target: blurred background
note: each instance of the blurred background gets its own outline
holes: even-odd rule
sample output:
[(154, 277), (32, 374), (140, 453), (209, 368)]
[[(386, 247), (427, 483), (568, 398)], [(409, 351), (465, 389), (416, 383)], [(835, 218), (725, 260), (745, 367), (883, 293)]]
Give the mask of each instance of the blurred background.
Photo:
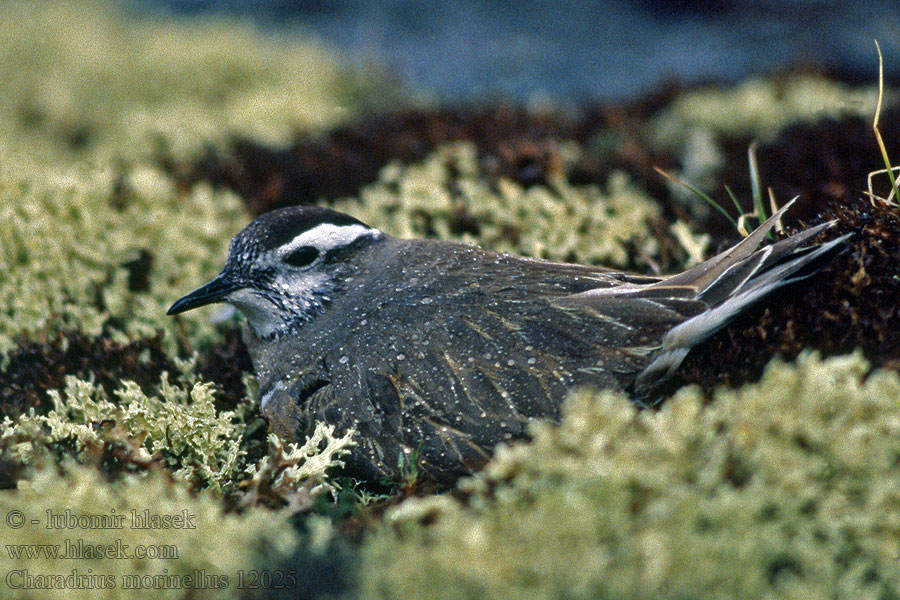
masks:
[(485, 94), (516, 100), (545, 96), (555, 99), (629, 99), (666, 81), (689, 83), (710, 81), (733, 82), (755, 73), (767, 73), (792, 67), (817, 67), (846, 82), (873, 82), (878, 64), (872, 39), (880, 40), (889, 77), (900, 72), (900, 3), (895, 0), (840, 1), (836, 0), (712, 0), (704, 2), (685, 0), (541, 0), (448, 2), (444, 0), (327, 0), (292, 2), (285, 0), (131, 0), (138, 11), (164, 11), (180, 15), (197, 14), (240, 15), (265, 28), (313, 35), (339, 50), (356, 64), (386, 64), (404, 85), (442, 101), (484, 99)]

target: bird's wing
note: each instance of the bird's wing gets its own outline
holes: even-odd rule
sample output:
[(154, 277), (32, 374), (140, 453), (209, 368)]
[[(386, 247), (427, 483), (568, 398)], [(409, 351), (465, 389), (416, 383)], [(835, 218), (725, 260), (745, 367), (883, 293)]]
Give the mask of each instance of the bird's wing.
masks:
[[(382, 473), (395, 474), (398, 462), (415, 458), (420, 466), (439, 476), (464, 473), (486, 461), (496, 443), (526, 436), (528, 423), (537, 418), (557, 419), (561, 402), (570, 388), (580, 384), (622, 388), (649, 361), (648, 354), (621, 348), (615, 307), (610, 307), (608, 318), (598, 318), (596, 311), (573, 310), (538, 296), (508, 293), (476, 287), (455, 288), (457, 293), (427, 296), (427, 301), (397, 302), (379, 309), (377, 322), (380, 329), (349, 337), (328, 361), (335, 394), (345, 417), (367, 431), (366, 437), (376, 440), (380, 450), (366, 452)], [(642, 319), (660, 329), (669, 324), (648, 307)], [(637, 315), (645, 308), (640, 302), (627, 303)]]

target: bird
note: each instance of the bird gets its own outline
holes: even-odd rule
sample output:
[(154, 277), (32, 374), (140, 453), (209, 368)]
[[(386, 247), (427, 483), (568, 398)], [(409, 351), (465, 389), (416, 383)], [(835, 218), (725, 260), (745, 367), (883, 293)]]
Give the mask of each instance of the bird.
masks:
[(644, 275), (607, 268), (534, 259), (439, 239), (404, 239), (392, 236), (349, 215), (321, 206), (295, 206), (274, 210), (256, 218), (232, 239), (223, 271), (212, 280), (173, 303), (167, 314), (172, 315), (213, 303), (228, 302), (245, 317), (244, 337), (260, 387), (261, 407), (271, 432), (288, 441), (300, 441), (323, 421), (342, 434), (352, 429), (355, 443), (345, 461), (345, 471), (362, 480), (397, 481), (411, 471), (437, 482), (451, 482), (484, 466), (498, 444), (528, 437), (530, 422), (559, 419), (563, 401), (573, 388), (586, 386), (624, 391), (641, 407), (655, 403), (654, 395), (673, 375), (689, 351), (765, 296), (816, 271), (809, 265), (838, 246), (847, 236), (814, 245), (811, 240), (835, 223), (826, 222), (765, 246), (760, 244), (787, 209), (788, 203), (737, 244), (691, 269), (669, 276)]

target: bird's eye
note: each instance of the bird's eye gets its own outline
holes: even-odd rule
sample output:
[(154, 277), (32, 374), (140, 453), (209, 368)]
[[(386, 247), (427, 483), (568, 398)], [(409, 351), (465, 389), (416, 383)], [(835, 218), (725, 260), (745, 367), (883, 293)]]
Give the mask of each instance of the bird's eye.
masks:
[(304, 267), (309, 265), (314, 262), (319, 255), (319, 251), (315, 248), (311, 246), (302, 246), (284, 257), (283, 261), (287, 264), (296, 267)]

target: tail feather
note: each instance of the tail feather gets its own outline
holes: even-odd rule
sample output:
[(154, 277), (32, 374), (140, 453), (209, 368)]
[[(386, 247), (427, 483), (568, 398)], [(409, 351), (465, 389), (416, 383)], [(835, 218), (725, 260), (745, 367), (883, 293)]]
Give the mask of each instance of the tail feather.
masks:
[(797, 199), (794, 199), (787, 203), (738, 244), (693, 268), (663, 280), (666, 284), (675, 285), (686, 284), (695, 286), (701, 289), (705, 289), (725, 271), (737, 263), (753, 254), (769, 232)]
[(765, 247), (729, 266), (714, 279), (706, 282), (706, 287), (699, 287), (698, 297), (713, 306), (740, 292), (745, 286), (753, 284), (762, 276), (774, 271), (776, 266), (798, 260), (806, 254), (817, 250), (820, 246), (810, 247), (804, 245), (823, 231), (833, 226), (835, 222), (828, 222), (804, 231), (786, 239)]
[(648, 397), (659, 384), (672, 375), (692, 347), (708, 338), (746, 308), (780, 287), (805, 278), (812, 273), (803, 274), (802, 269), (821, 256), (830, 252), (842, 244), (850, 234), (816, 246), (804, 245), (819, 234), (835, 224), (831, 222), (814, 227), (759, 250), (755, 248), (790, 204), (790, 202), (740, 243), (723, 253), (685, 272), (663, 280), (654, 286), (694, 286), (699, 300), (703, 301), (710, 308), (672, 328), (663, 338), (660, 350), (654, 359), (637, 377), (634, 390), (638, 400)]

